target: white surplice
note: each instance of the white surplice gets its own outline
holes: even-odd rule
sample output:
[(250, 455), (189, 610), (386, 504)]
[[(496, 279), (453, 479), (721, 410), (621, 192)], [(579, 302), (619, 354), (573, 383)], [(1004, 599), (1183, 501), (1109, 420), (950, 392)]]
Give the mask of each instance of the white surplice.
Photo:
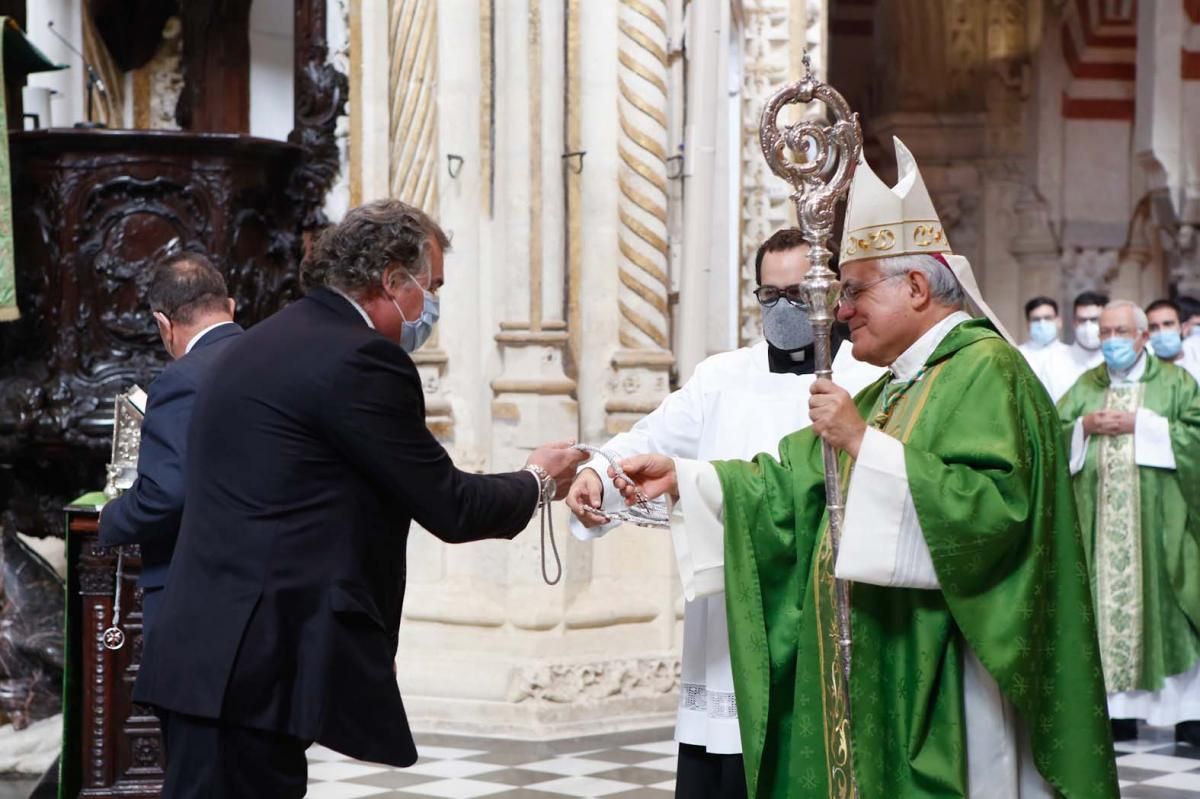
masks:
[[(837, 578), (887, 587), (940, 590), (908, 485), (903, 443), (881, 431), (868, 428), (848, 488), (840, 549), (835, 571)], [(970, 648), (965, 646), (964, 690), (969, 790), (970, 799), (1049, 799), (1055, 795), (1035, 767), (1025, 726)], [(723, 500), (715, 469), (708, 463), (676, 457), (680, 499), (672, 508), (672, 534), (685, 595), (699, 598), (724, 589)], [(895, 361), (891, 368), (895, 381), (911, 380), (948, 333), (971, 317), (959, 311), (931, 328)]]
[(1026, 342), (1017, 348), (1024, 355), (1031, 368), (1045, 387), (1055, 403), (1062, 397), (1084, 372), (1103, 363), (1103, 356), (1101, 350), (1088, 350), (1076, 343), (1069, 346), (1057, 339), (1047, 345), (1039, 345), (1032, 341)]
[[(776, 452), (781, 438), (808, 425), (808, 397), (814, 376), (771, 373), (766, 342), (709, 357), (697, 366), (691, 378), (677, 391), (668, 396), (657, 409), (603, 445), (603, 449), (620, 458), (645, 453), (706, 460), (752, 457), (760, 452)], [(741, 747), (729, 654), (724, 595), (718, 590), (698, 599), (686, 596), (680, 704), (675, 739), (720, 754), (741, 753)], [(882, 374), (884, 370), (854, 361), (848, 343), (840, 349), (834, 364), (834, 380), (855, 394)], [(610, 510), (624, 506), (607, 473), (608, 462), (598, 457), (583, 465), (599, 473), (604, 485), (603, 507)], [(572, 517), (571, 528), (576, 537), (585, 540), (601, 535), (617, 525), (613, 524), (588, 530)]]
[[(1191, 720), (1200, 720), (1200, 663), (1186, 672), (1166, 677), (1163, 688), (1157, 691), (1135, 690), (1108, 694), (1109, 715), (1115, 719), (1141, 719), (1152, 725), (1165, 726)], [(1176, 462), (1170, 437), (1169, 420), (1143, 407), (1137, 410), (1134, 431), (1134, 459), (1137, 466), (1174, 470)], [(1084, 434), (1082, 419), (1077, 419), (1074, 425), (1071, 439), (1070, 472), (1073, 476), (1083, 469), (1092, 437)], [(1147, 348), (1127, 372), (1108, 371), (1113, 385), (1134, 384), (1142, 379), (1149, 358), (1153, 357)]]
[(1195, 349), (1186, 347), (1181, 350), (1179, 357), (1175, 360), (1169, 362), (1176, 366), (1184, 369), (1196, 379), (1200, 382), (1200, 354)]

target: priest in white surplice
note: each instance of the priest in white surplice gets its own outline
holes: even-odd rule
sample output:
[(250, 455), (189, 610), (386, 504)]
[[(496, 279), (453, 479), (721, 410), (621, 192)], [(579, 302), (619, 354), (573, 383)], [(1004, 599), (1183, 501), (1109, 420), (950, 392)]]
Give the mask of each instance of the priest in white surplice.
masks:
[[(808, 247), (798, 229), (782, 229), (761, 245), (756, 258), (757, 295), (762, 309), (765, 342), (706, 358), (682, 387), (627, 432), (617, 435), (602, 447), (618, 458), (648, 452), (693, 459), (748, 458), (762, 451), (773, 451), (781, 437), (808, 425), (808, 397), (813, 378), (813, 335), (806, 308), (801, 305), (797, 286), (809, 268)], [(717, 594), (685, 603), (682, 684), (676, 731), (680, 749), (676, 795), (689, 798), (745, 796), (745, 784), (727, 631), (724, 595)], [(608, 463), (601, 459), (584, 465), (566, 500), (577, 517), (572, 519), (572, 532), (580, 539), (594, 538), (617, 525), (582, 510), (581, 505), (610, 510), (625, 506), (607, 474)], [(834, 366), (835, 381), (855, 392), (881, 375), (882, 369), (853, 361), (846, 346)]]

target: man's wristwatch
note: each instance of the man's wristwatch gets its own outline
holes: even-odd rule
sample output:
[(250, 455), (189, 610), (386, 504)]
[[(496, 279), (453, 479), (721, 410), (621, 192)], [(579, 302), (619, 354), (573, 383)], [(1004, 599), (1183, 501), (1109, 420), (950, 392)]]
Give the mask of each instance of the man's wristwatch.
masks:
[(556, 482), (548, 473), (544, 468), (536, 464), (528, 464), (523, 469), (534, 475), (538, 482), (539, 496), (538, 507), (551, 503), (556, 493)]

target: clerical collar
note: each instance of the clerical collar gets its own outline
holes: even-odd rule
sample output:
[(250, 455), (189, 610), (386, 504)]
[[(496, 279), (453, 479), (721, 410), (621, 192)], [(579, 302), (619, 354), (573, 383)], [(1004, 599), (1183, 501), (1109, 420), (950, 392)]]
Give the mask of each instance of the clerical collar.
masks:
[(903, 380), (912, 380), (937, 347), (952, 330), (963, 322), (970, 321), (971, 317), (963, 311), (956, 311), (936, 324), (927, 331), (892, 363), (891, 368), (894, 379)]
[(346, 293), (339, 289), (333, 286), (328, 286), (329, 289), (337, 294), (350, 303), (361, 316), (366, 323), (371, 329), (375, 329), (375, 325), (363, 307), (354, 299)]
[(1132, 366), (1124, 372), (1116, 372), (1111, 367), (1107, 367), (1111, 385), (1117, 385), (1133, 384), (1140, 382), (1145, 372), (1149, 356), (1147, 347), (1143, 351)]
[(814, 357), (815, 345), (811, 345), (793, 351), (781, 350), (768, 342), (768, 362), (770, 372), (777, 374), (812, 374), (815, 370), (815, 361)]

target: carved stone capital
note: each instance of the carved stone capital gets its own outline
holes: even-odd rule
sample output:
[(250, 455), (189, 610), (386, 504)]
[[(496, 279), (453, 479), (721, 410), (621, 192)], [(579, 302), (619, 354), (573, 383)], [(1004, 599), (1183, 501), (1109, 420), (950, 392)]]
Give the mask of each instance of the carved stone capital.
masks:
[(557, 704), (600, 701), (616, 698), (655, 698), (678, 690), (682, 665), (677, 657), (628, 659), (594, 662), (545, 664), (525, 669), (514, 682), (509, 699), (513, 702), (543, 702)]

